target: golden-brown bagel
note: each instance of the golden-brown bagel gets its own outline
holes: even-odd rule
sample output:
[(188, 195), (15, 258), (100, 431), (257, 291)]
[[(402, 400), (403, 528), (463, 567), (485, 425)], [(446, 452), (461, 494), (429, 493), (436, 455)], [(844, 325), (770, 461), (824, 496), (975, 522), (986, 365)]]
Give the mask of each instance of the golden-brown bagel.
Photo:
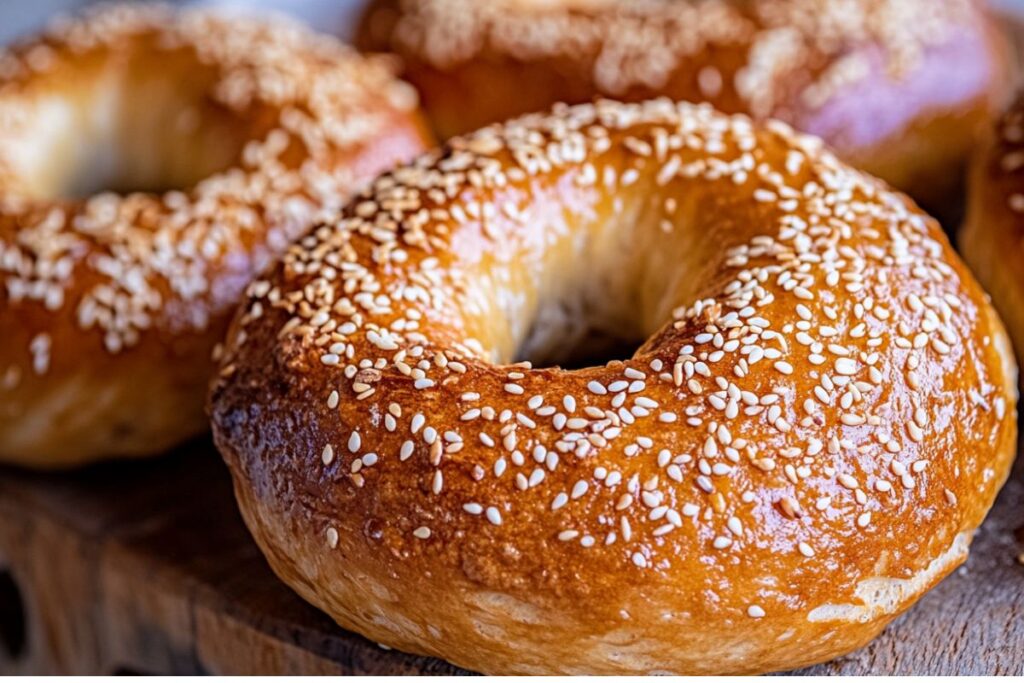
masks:
[(873, 173), (930, 204), (945, 207), (972, 144), (1002, 102), (1007, 58), (1004, 40), (980, 3), (973, 0), (757, 0), (490, 0), (375, 0), (366, 13), (358, 36), (362, 47), (398, 53), (405, 65), (405, 76), (417, 87), (436, 130), (445, 137), (562, 101), (581, 103), (599, 95), (635, 101), (662, 94), (676, 100), (707, 101), (723, 111), (779, 118), (806, 132), (822, 136), (848, 162)]
[[(337, 219), (299, 239), (276, 267), (251, 285), (248, 300), (230, 329), (210, 404), (216, 442), (230, 467), (243, 516), (276, 572), (303, 597), (371, 640), (490, 673), (735, 673), (788, 669), (831, 658), (862, 645), (965, 558), (969, 541), (1007, 474), (1015, 442), (1016, 368), (1001, 322), (934, 222), (904, 197), (835, 160), (818, 142), (774, 121), (764, 127), (696, 105), (659, 100), (631, 105), (610, 102), (564, 107), (483, 130), (381, 177)], [(588, 328), (645, 341), (630, 358), (576, 371), (512, 361), (563, 355)]]
[(379, 62), (362, 58), (341, 44), (279, 19), (271, 23), (236, 16), (224, 18), (197, 9), (176, 14), (163, 7), (107, 6), (79, 18), (60, 22), (40, 37), (0, 54), (0, 461), (45, 468), (79, 464), (103, 457), (155, 454), (208, 428), (202, 405), (213, 366), (210, 357), (248, 281), (293, 238), (342, 205), (350, 194), (391, 163), (412, 157), (424, 148), (424, 132), (415, 111), (415, 93)]
[(991, 296), (1006, 325), (1019, 357), (1024, 349), (1024, 273), (1019, 266), (1024, 260), (1024, 93), (1017, 98), (994, 127), (973, 159), (969, 176), (966, 216), (958, 239), (966, 260)]

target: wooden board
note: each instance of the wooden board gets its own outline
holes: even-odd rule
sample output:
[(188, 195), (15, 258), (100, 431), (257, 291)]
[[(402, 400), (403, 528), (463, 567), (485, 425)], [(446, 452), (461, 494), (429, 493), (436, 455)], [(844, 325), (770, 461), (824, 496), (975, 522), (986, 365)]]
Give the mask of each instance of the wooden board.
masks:
[[(464, 673), (443, 662), (389, 651), (341, 629), (275, 579), (244, 527), (234, 505), (227, 472), (211, 445), (202, 440), (171, 456), (151, 462), (110, 464), (67, 475), (47, 476), (0, 469), (0, 673), (85, 673), (351, 674)], [(867, 648), (843, 659), (799, 672), (822, 674), (1024, 674), (1024, 567), (1015, 559), (1024, 549), (1024, 458), (975, 542), (968, 564), (937, 587)]]

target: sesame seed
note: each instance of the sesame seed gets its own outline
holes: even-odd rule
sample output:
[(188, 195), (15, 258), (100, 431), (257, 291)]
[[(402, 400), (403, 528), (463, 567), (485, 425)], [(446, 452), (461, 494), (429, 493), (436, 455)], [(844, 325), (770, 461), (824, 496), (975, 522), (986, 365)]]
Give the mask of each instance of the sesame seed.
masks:
[(781, 373), (787, 375), (793, 374), (793, 368), (791, 364), (787, 362), (783, 361), (776, 361), (774, 364), (775, 369)]
[(855, 361), (849, 358), (842, 357), (837, 359), (836, 360), (834, 366), (837, 373), (841, 375), (854, 375), (858, 369)]
[(845, 488), (853, 490), (858, 488), (859, 484), (855, 478), (850, 475), (844, 473), (840, 473), (837, 478), (840, 484)]
[(486, 517), (488, 521), (492, 524), (497, 526), (502, 524), (502, 517), (499, 510), (495, 507), (491, 506), (486, 509)]
[(411, 456), (414, 450), (414, 443), (410, 440), (405, 440), (400, 448), (399, 456), (400, 460), (404, 462), (406, 460)]

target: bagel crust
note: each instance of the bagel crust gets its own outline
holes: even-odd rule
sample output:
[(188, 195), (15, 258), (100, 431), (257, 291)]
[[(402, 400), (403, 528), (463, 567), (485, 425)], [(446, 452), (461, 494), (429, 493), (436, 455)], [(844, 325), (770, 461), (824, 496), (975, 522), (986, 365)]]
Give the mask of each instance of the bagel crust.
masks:
[(1024, 348), (1024, 278), (1017, 266), (1024, 257), (1024, 94), (1020, 94), (996, 124), (974, 158), (969, 178), (966, 217), (958, 238), (964, 257), (991, 296), (1006, 325), (1017, 350)]
[[(413, 89), (395, 80), (386, 66), (280, 18), (272, 23), (193, 10), (176, 13), (162, 6), (114, 6), (57, 22), (40, 37), (0, 53), (0, 399), (0, 461), (42, 468), (75, 465), (104, 457), (155, 454), (209, 428), (202, 406), (214, 365), (210, 359), (249, 280), (292, 240), (334, 210), (382, 169), (425, 149)], [(74, 198), (75, 187), (100, 185), (119, 172), (132, 187), (125, 193), (102, 191)]]
[[(232, 325), (209, 401), (216, 442), (230, 467), (243, 516), (274, 569), (297, 592), (345, 626), (381, 643), (488, 673), (749, 673), (793, 668), (835, 657), (862, 645), (965, 558), (968, 544), (1007, 475), (1016, 436), (1016, 370), (1001, 322), (934, 222), (904, 197), (837, 161), (819, 142), (775, 121), (762, 125), (701, 106), (658, 100), (637, 104), (609, 102), (565, 107), (485, 129), (381, 177), (336, 220), (298, 240), (275, 269), (249, 286), (249, 300)], [(573, 370), (512, 361), (564, 347), (580, 326), (637, 333), (646, 340), (631, 358)]]
[(982, 4), (974, 0), (854, 0), (842, 2), (815, 0), (490, 0), (373, 0), (358, 32), (362, 47), (396, 53), (405, 65), (405, 77), (419, 89), (427, 112), (440, 135), (446, 137), (563, 101), (580, 104), (598, 96), (635, 101), (657, 96), (708, 102), (722, 111), (783, 119), (797, 129), (823, 137), (846, 161), (884, 179), (930, 205), (944, 205), (973, 144), (1002, 104), (1008, 49)]

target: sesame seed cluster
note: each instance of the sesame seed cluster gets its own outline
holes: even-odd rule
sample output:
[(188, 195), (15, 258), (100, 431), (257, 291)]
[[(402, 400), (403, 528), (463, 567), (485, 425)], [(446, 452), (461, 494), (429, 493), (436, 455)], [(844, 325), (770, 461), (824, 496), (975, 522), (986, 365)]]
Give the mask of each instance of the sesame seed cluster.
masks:
[[(1007, 110), (998, 123), (997, 138), (995, 142), (998, 171), (1005, 176), (1016, 177), (1024, 167), (1024, 105), (1024, 100), (1018, 98), (1017, 102)], [(1024, 193), (1013, 191), (1006, 198), (1006, 204), (1011, 211), (1018, 214), (1024, 214)]]
[(213, 364), (211, 357), (248, 283), (298, 235), (336, 214), (353, 193), (379, 172), (420, 152), (426, 143), (413, 89), (397, 80), (386, 62), (367, 58), (282, 16), (271, 20), (204, 10), (135, 3), (97, 6), (76, 17), (57, 19), (39, 36), (0, 51), (0, 327), (6, 334), (0, 354), (0, 461), (45, 468), (67, 467), (102, 459), (162, 453), (210, 427), (202, 406)]
[(973, 158), (969, 176), (965, 218), (961, 225), (958, 237), (961, 253), (991, 297), (1004, 322), (1018, 352), (1024, 342), (1024, 295), (1016, 265), (1022, 253), (1024, 221), (1024, 99), (1018, 92), (1015, 99), (989, 128), (985, 139)]
[[(340, 44), (280, 17), (272, 23), (198, 10), (175, 11), (161, 5), (101, 5), (80, 16), (55, 20), (40, 38), (0, 51), (0, 273), (3, 305), (35, 319), (65, 315), (83, 332), (96, 331), (111, 354), (136, 345), (147, 330), (200, 331), (233, 306), (249, 272), (257, 269), (309, 225), (336, 210), (359, 184), (401, 154), (370, 155), (371, 142), (415, 109), (415, 96), (409, 87), (396, 81), (383, 63), (363, 58)], [(47, 78), (66, 76), (72, 83), (78, 66), (99, 58), (150, 64), (147, 78), (160, 79), (160, 59), (183, 52), (193, 53), (197, 68), (215, 69), (217, 75), (205, 98), (244, 120), (252, 118), (253, 139), (247, 141), (233, 164), (194, 185), (157, 194), (103, 192), (82, 200), (40, 198), (24, 183), (24, 157), (38, 141), (33, 125), (41, 114), (38, 105), (63, 95), (47, 91)], [(51, 344), (44, 324), (31, 341), (32, 372), (45, 373)], [(0, 368), (13, 377), (19, 368)]]
[[(319, 586), (320, 604), (342, 622), (381, 637), (381, 629), (332, 592), (346, 585), (341, 575), (405, 576), (437, 591), (438, 604), (465, 582), (594, 619), (658, 621), (659, 606), (671, 605), (680, 626), (707, 617), (734, 623), (808, 616), (826, 602), (864, 604), (856, 588), (872, 576), (909, 580), (977, 526), (1005, 475), (1016, 402), (1001, 330), (979, 288), (952, 252), (937, 225), (904, 197), (837, 161), (819, 142), (774, 121), (763, 126), (698, 105), (654, 100), (638, 104), (597, 101), (482, 129), (381, 177), (336, 220), (321, 225), (291, 247), (276, 270), (249, 286), (249, 300), (232, 328), (211, 402), (216, 439), (257, 519), (287, 518), (287, 534), (256, 533), (272, 558), (299, 533), (313, 536), (311, 565), (338, 573), (296, 576), (298, 584)], [(635, 356), (605, 365), (569, 371), (514, 361), (517, 348), (548, 295), (552, 271), (597, 280), (612, 272), (634, 281), (656, 272), (665, 312)], [(624, 234), (621, 251), (582, 264), (570, 245), (589, 244), (608, 232)], [(644, 296), (633, 294), (625, 304), (642, 310)]]
[(857, 0), (850, 2), (819, 2), (815, 0), (764, 0), (759, 2), (642, 0), (634, 2), (547, 2), (447, 0), (389, 2), (398, 6), (398, 18), (390, 37), (393, 47), (442, 70), (473, 61), (484, 54), (503, 55), (517, 61), (554, 60), (586, 63), (598, 92), (610, 96), (623, 97), (638, 89), (656, 93), (671, 81), (678, 68), (692, 67), (691, 60), (709, 50), (728, 53), (739, 48), (739, 62), (722, 71), (712, 60), (704, 70), (695, 70), (701, 94), (721, 106), (730, 102), (729, 94), (740, 97), (743, 111), (758, 117), (783, 114), (782, 107), (821, 108), (835, 95), (871, 74), (873, 60), (882, 59), (885, 73), (896, 81), (918, 65), (926, 49), (946, 42), (959, 26), (974, 22), (976, 12), (970, 0), (937, 3), (926, 0)]

